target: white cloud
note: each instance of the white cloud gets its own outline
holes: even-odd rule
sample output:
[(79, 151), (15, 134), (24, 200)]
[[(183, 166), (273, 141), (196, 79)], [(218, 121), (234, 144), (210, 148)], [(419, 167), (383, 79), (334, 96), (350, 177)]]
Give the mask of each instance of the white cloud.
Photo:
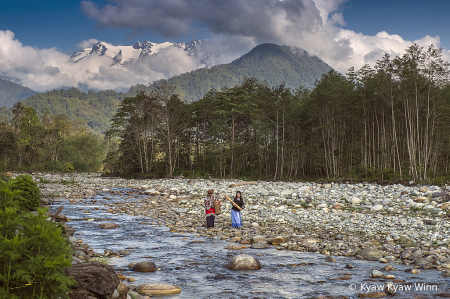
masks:
[(83, 49), (87, 48), (91, 48), (94, 44), (100, 42), (96, 39), (91, 39), (87, 40), (84, 40), (77, 45), (79, 48)]
[[(299, 47), (320, 58), (337, 70), (344, 73), (352, 66), (358, 69), (365, 64), (374, 65), (386, 52), (392, 56), (401, 55), (408, 46), (415, 42), (426, 47), (431, 44), (440, 47), (439, 37), (426, 36), (414, 41), (405, 40), (401, 36), (382, 31), (373, 36), (367, 35), (343, 28), (345, 22), (342, 8), (346, 0), (331, 1), (327, 0), (200, 0), (196, 1), (180, 0), (161, 1), (157, 0), (111, 0), (109, 4), (101, 7), (91, 1), (83, 1), (82, 6), (85, 14), (98, 21), (99, 25), (121, 29), (131, 29), (137, 32), (151, 30), (172, 40), (202, 26), (210, 31), (211, 35), (207, 43), (202, 45), (198, 56), (189, 56), (183, 49), (167, 48), (155, 56), (149, 56), (128, 67), (115, 64), (111, 57), (91, 55), (74, 63), (69, 61), (70, 57), (54, 48), (46, 49), (39, 49), (23, 45), (16, 39), (12, 31), (0, 31), (0, 76), (14, 79), (17, 82), (38, 91), (64, 87), (81, 86), (93, 89), (108, 89), (125, 90), (134, 84), (143, 84), (162, 78), (166, 78), (202, 67), (231, 62), (260, 43), (268, 42)], [(94, 38), (79, 42), (79, 48), (88, 48), (98, 41)], [(444, 59), (450, 61), (450, 52), (443, 51)]]

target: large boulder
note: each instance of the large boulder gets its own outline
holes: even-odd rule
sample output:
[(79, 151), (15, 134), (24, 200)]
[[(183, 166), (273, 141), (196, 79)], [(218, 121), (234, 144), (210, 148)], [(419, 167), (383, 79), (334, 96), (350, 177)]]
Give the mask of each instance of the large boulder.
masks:
[(177, 286), (175, 286), (167, 284), (142, 284), (137, 287), (136, 290), (139, 294), (146, 295), (166, 295), (177, 294), (181, 292), (181, 289)]
[(111, 266), (95, 261), (93, 262), (88, 262), (74, 265), (70, 268), (66, 268), (65, 271), (66, 275), (72, 276), (75, 280), (78, 288), (87, 290), (93, 293), (100, 299), (111, 299), (115, 289), (117, 288), (120, 283), (119, 279)]
[(241, 255), (234, 256), (227, 265), (228, 269), (233, 270), (257, 270), (261, 269), (261, 264), (258, 259), (257, 259), (250, 255), (246, 254), (239, 254)]
[(363, 249), (359, 254), (361, 256), (365, 259), (371, 261), (377, 261), (378, 259), (383, 257), (381, 251), (376, 248), (372, 247), (367, 247)]
[(156, 267), (155, 263), (147, 261), (143, 261), (145, 262), (139, 262), (135, 264), (132, 266), (132, 270), (136, 272), (154, 272), (156, 271)]

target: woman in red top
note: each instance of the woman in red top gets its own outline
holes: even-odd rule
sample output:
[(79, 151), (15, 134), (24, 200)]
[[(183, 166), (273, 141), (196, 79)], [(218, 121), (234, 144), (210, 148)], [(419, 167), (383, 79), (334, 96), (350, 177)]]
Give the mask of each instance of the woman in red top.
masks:
[(215, 212), (214, 205), (214, 201), (216, 201), (214, 194), (214, 190), (211, 189), (206, 192), (208, 193), (204, 200), (206, 216), (206, 221), (207, 227), (208, 229), (213, 228), (214, 228)]

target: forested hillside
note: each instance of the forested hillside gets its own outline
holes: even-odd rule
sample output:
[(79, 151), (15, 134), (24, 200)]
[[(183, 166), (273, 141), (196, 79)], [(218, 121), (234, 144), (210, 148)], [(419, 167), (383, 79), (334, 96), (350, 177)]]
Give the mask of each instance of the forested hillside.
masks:
[(68, 116), (64, 114), (50, 114), (47, 110), (39, 117), (34, 108), (25, 106), (20, 102), (12, 108), (13, 117), (10, 122), (0, 122), (0, 171), (13, 170), (30, 171), (83, 172), (94, 172), (100, 170), (104, 156), (104, 152), (110, 148), (111, 143), (100, 136), (92, 134), (84, 125), (78, 122), (69, 120)]
[[(68, 116), (70, 120), (77, 120), (88, 125), (95, 133), (99, 134), (109, 129), (110, 124), (110, 120), (115, 113), (118, 106), (125, 96), (125, 94), (116, 92), (111, 90), (97, 92), (91, 91), (87, 92), (83, 92), (75, 88), (55, 90), (34, 95), (21, 102), (23, 105), (34, 108), (40, 116), (46, 111), (52, 114), (63, 114)], [(5, 118), (11, 119), (13, 115), (12, 109), (0, 111), (0, 114)]]
[(219, 91), (212, 89), (201, 100), (187, 104), (176, 94), (174, 86), (163, 83), (149, 95), (143, 93), (122, 102), (113, 120), (113, 128), (107, 135), (120, 137), (121, 142), (118, 151), (109, 153), (107, 167), (110, 171), (124, 174), (175, 175), (182, 173), (186, 176), (245, 177), (279, 180), (290, 180), (319, 177), (323, 180), (348, 179), (430, 182), (440, 183), (450, 181), (450, 98), (449, 63), (442, 61), (442, 51), (431, 46), (426, 50), (414, 44), (401, 56), (392, 58), (385, 54), (373, 68), (366, 66), (359, 70), (350, 69), (347, 77), (331, 70), (319, 80), (312, 91), (302, 88), (292, 90), (283, 85), (273, 86), (251, 78), (238, 85)]
[[(212, 87), (219, 91), (224, 87), (231, 87), (242, 83), (245, 77), (254, 77), (261, 81), (267, 82), (269, 86), (275, 86), (285, 82), (287, 87), (295, 89), (301, 86), (312, 87), (316, 79), (331, 69), (328, 65), (315, 56), (309, 56), (304, 50), (269, 44), (261, 44), (248, 53), (230, 64), (213, 67), (209, 69), (201, 69), (168, 79), (168, 83), (176, 86), (175, 92), (180, 96), (181, 100), (187, 103), (201, 99)], [(83, 92), (75, 88), (54, 90), (34, 95), (21, 102), (26, 106), (33, 107), (40, 116), (46, 111), (52, 114), (65, 114), (72, 120), (76, 119), (87, 124), (95, 133), (102, 133), (110, 128), (110, 120), (116, 112), (119, 103), (127, 96), (134, 96), (140, 91), (150, 92), (165, 80), (156, 82), (152, 85), (138, 85), (132, 86), (127, 94), (115, 92), (111, 90), (95, 92), (93, 91)], [(13, 114), (11, 109), (0, 108), (0, 119), (11, 119)]]
[[(229, 64), (220, 65), (209, 68), (200, 69), (168, 79), (169, 84), (176, 86), (175, 92), (187, 103), (201, 99), (209, 90), (213, 88), (219, 91), (224, 87), (233, 87), (243, 82), (244, 78), (255, 78), (261, 81), (267, 82), (269, 86), (274, 86), (285, 82), (287, 87), (293, 89), (303, 86), (303, 87), (312, 88), (316, 80), (320, 79), (322, 74), (326, 73), (332, 68), (315, 56), (311, 56), (305, 51), (301, 49), (284, 46), (280, 46), (273, 44), (261, 44), (256, 47), (246, 54)], [(131, 90), (140, 90), (144, 89), (148, 91), (157, 86), (161, 82), (156, 82), (148, 87), (142, 86), (134, 86)]]
[(32, 90), (28, 88), (12, 82), (6, 80), (0, 79), (0, 107), (12, 107), (14, 103), (15, 103), (37, 93)]

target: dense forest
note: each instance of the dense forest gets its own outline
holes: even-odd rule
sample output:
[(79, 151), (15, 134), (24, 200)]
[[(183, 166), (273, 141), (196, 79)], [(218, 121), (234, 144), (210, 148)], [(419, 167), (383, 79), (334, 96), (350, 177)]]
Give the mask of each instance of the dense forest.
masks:
[[(34, 108), (39, 116), (43, 116), (46, 112), (54, 115), (61, 114), (68, 116), (70, 120), (85, 124), (96, 134), (103, 134), (110, 126), (110, 120), (115, 113), (119, 104), (127, 95), (110, 90), (95, 92), (93, 91), (83, 92), (75, 88), (54, 90), (34, 95), (21, 102), (24, 106)], [(0, 108), (0, 119), (7, 120), (11, 120), (14, 116), (13, 109), (8, 109), (4, 108)]]
[(80, 172), (92, 172), (100, 170), (105, 151), (112, 145), (100, 136), (92, 134), (88, 128), (78, 122), (70, 121), (66, 114), (51, 114), (47, 109), (40, 118), (34, 108), (25, 106), (19, 101), (12, 109), (13, 115), (12, 122), (4, 121), (0, 123), (0, 171), (13, 170), (25, 171)]
[(245, 177), (278, 180), (313, 178), (328, 180), (343, 178), (360, 179), (432, 181), (439, 183), (449, 180), (450, 103), (449, 64), (443, 61), (441, 50), (431, 46), (427, 50), (414, 44), (401, 56), (393, 58), (386, 54), (373, 68), (367, 65), (359, 70), (350, 69), (346, 77), (332, 70), (317, 81), (313, 90), (303, 88), (291, 89), (284, 84), (273, 86), (253, 78), (244, 80), (242, 84), (218, 91), (212, 88), (201, 100), (186, 105), (176, 93), (173, 85), (162, 82), (150, 93), (142, 92), (135, 96), (126, 98), (120, 105), (107, 136), (120, 138), (120, 148), (109, 153), (106, 162), (107, 171), (130, 175), (142, 174), (150, 176), (171, 175), (229, 177)]

